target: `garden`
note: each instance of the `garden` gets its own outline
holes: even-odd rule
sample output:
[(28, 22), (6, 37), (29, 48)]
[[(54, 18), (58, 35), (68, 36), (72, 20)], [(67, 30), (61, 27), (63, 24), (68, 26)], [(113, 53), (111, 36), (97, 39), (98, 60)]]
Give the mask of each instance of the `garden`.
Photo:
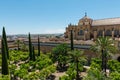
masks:
[[(74, 49), (72, 32), (71, 30), (71, 44), (70, 49), (66, 43), (65, 43), (58, 45), (55, 47), (53, 49), (50, 53), (43, 54), (41, 50), (40, 52), (40, 44), (39, 35), (38, 38), (38, 44), (37, 49), (33, 46), (31, 41), (31, 37), (30, 32), (28, 36), (29, 42), (28, 49), (26, 50), (20, 48), (22, 47), (18, 46), (18, 50), (9, 50), (8, 47), (6, 37), (5, 29), (3, 27), (3, 30), (1, 42), (1, 46), (0, 63), (0, 80), (120, 80), (120, 62), (111, 58), (111, 54), (114, 54), (120, 51), (115, 47), (116, 46), (112, 45), (114, 42), (114, 40), (112, 40), (108, 37), (99, 37), (95, 42), (96, 44), (91, 47), (90, 50), (96, 52), (94, 53), (98, 54), (98, 57), (91, 58), (91, 61), (89, 61), (87, 57), (84, 54), (84, 50), (80, 50)], [(64, 73), (61, 75), (57, 76), (58, 73)]]

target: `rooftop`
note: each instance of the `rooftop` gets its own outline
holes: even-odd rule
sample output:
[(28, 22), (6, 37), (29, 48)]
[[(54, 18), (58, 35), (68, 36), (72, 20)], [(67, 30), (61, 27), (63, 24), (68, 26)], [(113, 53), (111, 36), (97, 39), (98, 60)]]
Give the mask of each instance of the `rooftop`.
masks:
[(92, 25), (92, 26), (96, 26), (107, 25), (115, 25), (120, 24), (120, 17), (116, 18), (109, 18), (105, 19), (93, 20)]

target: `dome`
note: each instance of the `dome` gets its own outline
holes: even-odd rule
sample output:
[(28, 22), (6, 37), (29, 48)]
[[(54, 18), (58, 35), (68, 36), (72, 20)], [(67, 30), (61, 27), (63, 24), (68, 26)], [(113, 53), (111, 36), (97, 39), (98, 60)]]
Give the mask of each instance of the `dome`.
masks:
[(87, 16), (87, 13), (85, 13), (85, 16), (79, 20), (78, 25), (81, 25), (85, 23), (86, 22), (90, 24), (91, 24), (93, 20)]
[(84, 20), (88, 19), (89, 20), (93, 20), (87, 16), (87, 13), (85, 13), (85, 16), (81, 19), (79, 20)]

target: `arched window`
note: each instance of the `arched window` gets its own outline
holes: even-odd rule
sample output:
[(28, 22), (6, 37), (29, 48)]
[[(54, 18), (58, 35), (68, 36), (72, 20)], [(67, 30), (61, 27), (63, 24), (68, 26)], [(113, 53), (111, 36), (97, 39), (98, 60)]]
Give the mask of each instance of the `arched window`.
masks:
[(98, 32), (98, 36), (102, 36), (103, 32), (104, 31), (100, 30)]
[(80, 30), (79, 33), (79, 35), (84, 35), (84, 31), (82, 30)]
[(107, 30), (105, 33), (105, 36), (112, 36), (112, 34), (111, 30)]

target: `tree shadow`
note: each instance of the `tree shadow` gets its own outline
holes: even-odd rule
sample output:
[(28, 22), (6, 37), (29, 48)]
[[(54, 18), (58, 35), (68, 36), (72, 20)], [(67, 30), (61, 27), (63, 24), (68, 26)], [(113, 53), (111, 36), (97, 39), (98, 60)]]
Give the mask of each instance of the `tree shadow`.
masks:
[(52, 75), (52, 74), (45, 79), (47, 80), (55, 80), (55, 75)]
[(61, 68), (62, 67), (57, 66), (57, 71), (62, 72), (68, 71), (67, 70), (69, 66), (65, 66)]
[(120, 55), (117, 59), (120, 63)]

